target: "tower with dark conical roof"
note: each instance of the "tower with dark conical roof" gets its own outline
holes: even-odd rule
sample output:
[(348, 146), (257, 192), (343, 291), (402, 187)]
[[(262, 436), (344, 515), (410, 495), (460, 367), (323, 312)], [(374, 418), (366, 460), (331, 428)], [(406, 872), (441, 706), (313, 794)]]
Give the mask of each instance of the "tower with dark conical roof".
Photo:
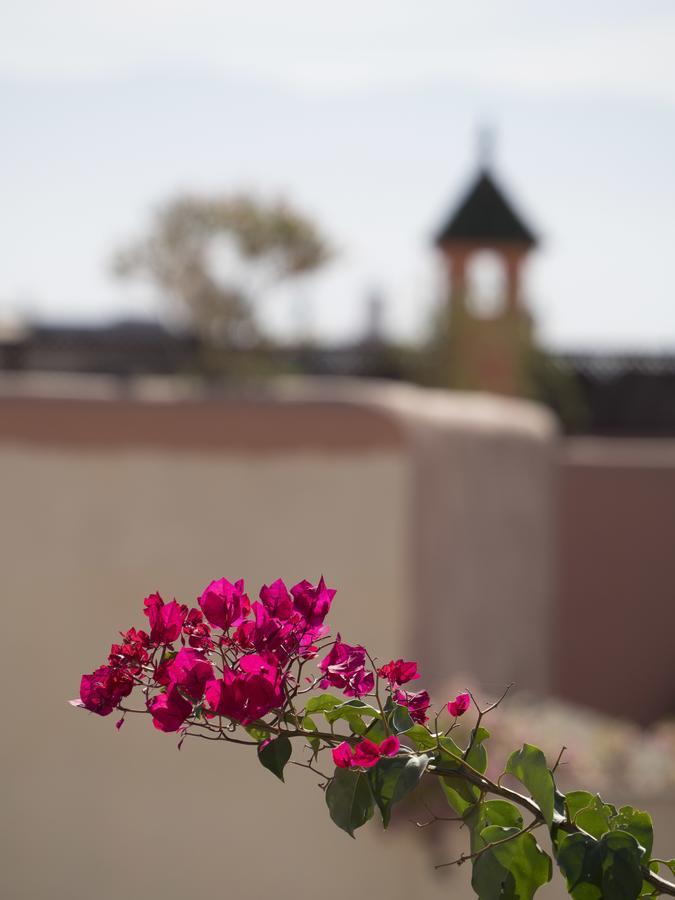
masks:
[(522, 271), (527, 256), (537, 245), (537, 238), (498, 184), (487, 163), (483, 161), (481, 168), (463, 197), (435, 236), (435, 245), (443, 255), (448, 276), (448, 332), (446, 380), (450, 386), (459, 389), (482, 390), (511, 395), (522, 395), (527, 391), (525, 366), (531, 335), (531, 320), (522, 298)]

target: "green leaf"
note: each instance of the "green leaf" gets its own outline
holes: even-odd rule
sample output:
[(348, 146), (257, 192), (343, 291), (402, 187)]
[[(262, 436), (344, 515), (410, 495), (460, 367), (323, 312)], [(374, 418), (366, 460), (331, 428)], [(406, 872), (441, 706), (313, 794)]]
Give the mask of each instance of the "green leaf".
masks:
[(380, 718), (381, 714), (379, 711), (369, 704), (357, 698), (354, 698), (344, 702), (333, 709), (332, 714), (335, 714), (339, 711), (343, 711), (347, 713), (354, 711), (363, 716), (364, 715), (371, 717)]
[(607, 832), (598, 842), (589, 835), (578, 833), (568, 835), (560, 842), (557, 858), (558, 864), (566, 879), (569, 892), (575, 900), (637, 900), (642, 890), (641, 849), (634, 837), (625, 831)]
[(509, 828), (493, 825), (483, 830), (481, 837), (487, 845), (510, 838), (511, 839), (492, 847), (487, 853), (493, 854), (501, 865), (510, 873), (514, 880), (515, 895), (521, 900), (531, 900), (538, 888), (550, 881), (552, 872), (551, 858), (540, 848), (532, 834), (519, 834), (519, 828)]
[[(305, 715), (302, 720), (302, 728), (306, 731), (319, 731), (313, 719), (309, 715)], [(321, 740), (317, 737), (308, 737), (308, 742), (312, 749), (315, 755), (318, 753), (321, 745)]]
[(517, 807), (509, 801), (499, 800), (484, 801), (471, 807), (464, 816), (464, 820), (470, 831), (471, 852), (475, 853), (486, 845), (481, 836), (482, 831), (489, 826), (498, 826), (520, 830), (523, 826), (523, 819)]
[(430, 732), (424, 725), (419, 724), (415, 724), (410, 728), (404, 732), (404, 736), (409, 738), (414, 745), (416, 749), (423, 751), (428, 750), (435, 749), (439, 740), (439, 736)]
[[(463, 818), (469, 829), (471, 853), (476, 853), (487, 845), (480, 834), (489, 825), (499, 825), (520, 830), (523, 825), (523, 820), (518, 808), (506, 800), (491, 800), (477, 803), (468, 809)], [(472, 885), (481, 900), (516, 900), (514, 877), (499, 861), (490, 849), (474, 860), (472, 871)]]
[(289, 738), (284, 735), (280, 735), (270, 741), (258, 750), (258, 757), (262, 765), (270, 771), (283, 782), (284, 780), (283, 771), (292, 753), (292, 747)]
[(381, 719), (373, 719), (367, 727), (365, 727), (363, 732), (361, 732), (361, 736), (366, 738), (378, 744), (380, 743), (388, 736), (384, 721)]
[(255, 740), (259, 742), (259, 743), (268, 738), (269, 738), (270, 734), (269, 730), (260, 727), (254, 726), (250, 726), (245, 729), (248, 734)]
[(635, 900), (641, 894), (643, 881), (641, 867), (641, 850), (635, 838), (627, 832), (615, 831), (603, 836), (601, 843), (605, 845), (606, 851), (603, 860), (603, 896), (608, 900)]
[(463, 816), (467, 811), (471, 807), (477, 803), (480, 797), (480, 790), (476, 787), (470, 784), (460, 776), (448, 775), (441, 778), (441, 786), (447, 801), (451, 807), (458, 815)]
[(408, 731), (415, 725), (406, 706), (396, 704), (389, 718), (390, 726), (394, 734), (400, 734)]
[(588, 806), (593, 800), (594, 795), (587, 791), (570, 791), (565, 796), (565, 801), (570, 822), (574, 822), (575, 817), (580, 810)]
[(601, 888), (602, 884), (602, 874), (599, 857), (594, 855), (597, 844), (591, 836), (581, 833), (567, 834), (560, 843), (557, 853), (557, 863), (566, 881), (569, 894), (576, 900), (602, 900)]
[[(655, 889), (653, 884), (651, 884), (643, 878), (642, 883), (642, 889), (640, 892), (640, 897), (654, 896)], [(648, 867), (650, 871), (658, 875), (659, 871), (659, 864), (655, 860), (651, 860)]]
[(357, 713), (353, 711), (345, 711), (336, 716), (332, 712), (325, 715), (330, 724), (334, 724), (336, 721), (343, 720), (348, 724), (350, 731), (359, 736), (364, 736), (368, 727), (362, 718)]
[(324, 693), (320, 695), (312, 698), (308, 701), (305, 712), (309, 715), (319, 712), (323, 713), (331, 710), (343, 703), (342, 699), (328, 693)]
[(355, 699), (342, 703), (329, 710), (324, 710), (324, 715), (328, 722), (332, 724), (339, 720), (345, 720), (353, 732), (360, 735), (365, 734), (367, 727), (363, 719), (364, 715), (371, 718), (379, 718), (380, 714), (376, 709), (360, 700)]
[(647, 862), (651, 857), (653, 845), (653, 826), (651, 816), (647, 813), (629, 806), (623, 806), (611, 820), (610, 825), (612, 830), (622, 830), (632, 835), (643, 849), (643, 861)]
[[(463, 758), (463, 752), (451, 737), (442, 737), (440, 740), (440, 744), (444, 754), (451, 758), (462, 760)], [(444, 765), (449, 761), (443, 757)], [(462, 768), (458, 766), (457, 769)]]
[(491, 850), (485, 852), (473, 862), (471, 883), (474, 890), (480, 900), (517, 900), (515, 889), (515, 877), (501, 863)]
[(405, 757), (382, 758), (368, 774), (371, 790), (382, 817), (384, 827), (387, 828), (390, 821), (392, 806), (403, 799), (413, 790), (417, 787), (429, 763), (429, 756), (425, 755)]
[(487, 752), (484, 746), (484, 741), (490, 737), (490, 732), (482, 727), (472, 730), (472, 741), (470, 741), (471, 748), (466, 756), (466, 762), (470, 765), (477, 771), (484, 775), (487, 768), (488, 759)]
[(566, 797), (556, 786), (554, 794), (554, 822), (550, 828), (550, 836), (554, 853), (556, 853), (560, 842), (564, 837), (566, 833), (559, 825), (568, 820), (568, 809), (566, 803)]
[(599, 795), (595, 795), (587, 806), (577, 812), (574, 822), (578, 827), (598, 840), (607, 832), (610, 830), (610, 818), (616, 811), (615, 807), (604, 803)]
[(461, 763), (463, 756), (463, 752), (449, 736), (440, 739), (442, 750), (439, 761), (442, 768), (449, 773), (441, 777), (441, 786), (448, 803), (458, 815), (464, 815), (466, 811), (480, 799), (480, 789), (473, 785), (469, 784), (461, 774), (454, 775), (454, 771), (460, 773), (462, 768)]
[(331, 818), (338, 827), (345, 831), (353, 838), (355, 830), (363, 825), (372, 817), (374, 809), (373, 799), (367, 776), (350, 769), (337, 768), (334, 776), (326, 790), (325, 796)]
[(539, 807), (546, 822), (550, 827), (553, 823), (554, 813), (555, 787), (553, 777), (547, 765), (545, 756), (540, 749), (528, 744), (524, 744), (521, 750), (514, 752), (509, 758), (506, 765), (505, 772), (512, 775), (524, 784)]

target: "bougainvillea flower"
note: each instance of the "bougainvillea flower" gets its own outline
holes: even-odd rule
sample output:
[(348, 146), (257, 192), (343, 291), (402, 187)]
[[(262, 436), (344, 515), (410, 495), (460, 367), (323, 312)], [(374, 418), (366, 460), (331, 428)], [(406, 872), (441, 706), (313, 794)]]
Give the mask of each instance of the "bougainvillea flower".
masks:
[(174, 600), (166, 605), (158, 592), (149, 596), (144, 600), (145, 612), (149, 619), (151, 628), (150, 637), (151, 643), (157, 645), (173, 643), (179, 637), (187, 611), (186, 607), (180, 605)]
[(320, 682), (321, 689), (331, 686), (341, 690), (348, 696), (361, 697), (371, 692), (374, 687), (374, 675), (365, 669), (365, 649), (361, 646), (352, 646), (343, 642), (339, 634), (328, 655), (318, 664), (323, 676)]
[[(213, 715), (223, 715), (244, 725), (248, 725), (272, 711), (281, 707), (285, 700), (281, 675), (277, 669), (262, 667), (260, 672), (235, 672), (226, 668), (222, 678), (209, 681), (205, 688), (205, 698), (209, 712)], [(247, 658), (253, 659), (253, 654)]]
[(364, 739), (354, 747), (354, 756), (353, 761), (354, 765), (365, 768), (371, 768), (377, 763), (381, 755), (380, 750), (377, 744), (368, 739)]
[(168, 674), (170, 682), (180, 688), (196, 702), (202, 698), (206, 683), (214, 678), (214, 671), (212, 665), (204, 658), (203, 654), (193, 648), (182, 648), (170, 664)]
[(264, 585), (259, 592), (260, 599), (267, 610), (272, 617), (283, 620), (289, 619), (293, 615), (294, 609), (293, 601), (283, 580), (278, 579), (268, 586)]
[(310, 582), (303, 580), (291, 588), (291, 594), (293, 595), (295, 607), (309, 626), (321, 626), (328, 613), (333, 599), (336, 593), (335, 589), (327, 589), (322, 575), (318, 584), (315, 588)]
[(177, 732), (192, 712), (192, 704), (181, 695), (177, 686), (171, 685), (166, 692), (159, 695), (152, 700), (148, 706), (152, 716), (154, 726), (159, 730), (165, 732)]
[(304, 617), (295, 607), (282, 580), (278, 579), (270, 586), (264, 586), (260, 593), (262, 602), (254, 602), (251, 607), (254, 617), (254, 621), (247, 619), (239, 625), (233, 635), (233, 641), (243, 649), (254, 649), (274, 653), (280, 664), (284, 664), (291, 655), (296, 654), (304, 658), (311, 658), (316, 652), (315, 642), (329, 632), (326, 625), (309, 624)]
[(142, 668), (149, 660), (148, 648), (150, 644), (150, 639), (148, 634), (142, 630), (138, 631), (133, 627), (121, 635), (123, 639), (123, 644), (113, 644), (108, 659), (109, 665), (116, 668), (124, 668), (132, 674), (139, 674)]
[(240, 625), (234, 634), (234, 640), (243, 648), (253, 648), (262, 653), (273, 653), (281, 663), (285, 662), (289, 654), (297, 645), (297, 640), (294, 636), (294, 625), (289, 621), (285, 621), (271, 616), (265, 606), (259, 602), (255, 602), (252, 606), (254, 620), (247, 620)]
[(395, 700), (401, 705), (406, 706), (413, 721), (424, 725), (428, 719), (426, 713), (431, 703), (429, 695), (427, 691), (422, 691), (415, 693), (411, 693), (397, 689), (394, 693)]
[(380, 753), (382, 756), (391, 757), (395, 756), (400, 750), (400, 741), (398, 737), (393, 735), (386, 738), (380, 743), (379, 748)]
[(150, 644), (150, 637), (145, 631), (132, 627), (125, 632), (121, 632), (121, 635), (125, 644), (136, 646), (138, 648), (148, 648)]
[(214, 644), (211, 638), (211, 631), (210, 627), (204, 620), (202, 612), (198, 609), (192, 607), (188, 612), (183, 627), (183, 632), (188, 638), (188, 642), (191, 647), (207, 651), (213, 648)]
[(392, 686), (400, 686), (410, 681), (418, 679), (420, 676), (417, 670), (417, 663), (413, 661), (406, 661), (402, 659), (393, 660), (381, 667), (378, 671), (379, 676), (387, 679)]
[(241, 624), (247, 617), (250, 611), (250, 604), (248, 596), (244, 592), (244, 580), (239, 580), (232, 584), (225, 577), (210, 583), (198, 599), (199, 604), (208, 622), (212, 625), (226, 631)]
[(454, 701), (449, 701), (447, 705), (448, 712), (454, 717), (458, 717), (464, 714), (469, 709), (471, 701), (470, 695), (466, 692), (461, 694), (457, 695)]
[[(230, 670), (226, 669), (224, 673), (224, 677), (220, 679), (214, 679), (206, 683), (204, 695), (206, 706), (211, 715), (224, 715), (236, 718), (234, 715), (230, 716), (231, 708), (233, 705), (231, 698), (223, 693), (226, 687), (230, 687), (235, 679), (234, 673)], [(240, 712), (238, 707), (235, 712)]]
[(256, 653), (250, 654), (243, 656), (239, 659), (239, 667), (243, 672), (254, 675), (261, 675), (274, 682), (278, 680), (280, 676), (277, 660), (273, 654), (268, 652), (260, 654)]
[(125, 670), (108, 666), (101, 666), (92, 673), (83, 675), (81, 679), (80, 690), (80, 700), (85, 708), (101, 716), (108, 716), (122, 699), (131, 693), (133, 686), (133, 679)]
[(364, 669), (360, 669), (352, 675), (349, 681), (349, 685), (344, 690), (345, 695), (358, 698), (368, 695), (374, 690), (374, 674)]
[(336, 766), (342, 768), (350, 768), (353, 764), (353, 755), (351, 747), (347, 741), (344, 741), (333, 749), (332, 752), (333, 759)]
[(306, 659), (313, 658), (316, 654), (318, 649), (315, 645), (315, 643), (329, 634), (329, 628), (325, 624), (309, 626), (300, 615), (296, 613), (298, 620), (295, 626), (294, 635), (296, 651), (300, 656)]
[(363, 768), (371, 768), (376, 765), (381, 757), (394, 757), (400, 749), (400, 740), (395, 736), (390, 736), (378, 744), (368, 739), (362, 740), (352, 748), (349, 743), (345, 741), (333, 749), (332, 754), (335, 765), (341, 768), (349, 768), (355, 766)]
[(154, 667), (153, 676), (153, 680), (158, 685), (167, 686), (171, 683), (170, 670), (175, 656), (171, 655), (163, 659)]
[(343, 641), (339, 632), (329, 652), (319, 664), (319, 669), (328, 677), (339, 674), (343, 677), (345, 673), (355, 668), (363, 667), (365, 662), (365, 649), (358, 645), (350, 645)]

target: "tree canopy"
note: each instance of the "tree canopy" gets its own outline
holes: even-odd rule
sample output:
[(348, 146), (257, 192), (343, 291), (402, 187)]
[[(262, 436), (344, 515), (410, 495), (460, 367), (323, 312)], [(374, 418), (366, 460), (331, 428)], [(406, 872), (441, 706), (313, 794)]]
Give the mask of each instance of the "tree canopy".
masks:
[(171, 199), (156, 210), (147, 233), (117, 251), (113, 259), (113, 272), (122, 278), (146, 278), (169, 301), (187, 317), (199, 335), (208, 343), (239, 344), (251, 342), (258, 333), (254, 303), (279, 283), (317, 270), (331, 258), (332, 252), (327, 240), (313, 221), (284, 200), (264, 200), (245, 192), (215, 196), (185, 194)]

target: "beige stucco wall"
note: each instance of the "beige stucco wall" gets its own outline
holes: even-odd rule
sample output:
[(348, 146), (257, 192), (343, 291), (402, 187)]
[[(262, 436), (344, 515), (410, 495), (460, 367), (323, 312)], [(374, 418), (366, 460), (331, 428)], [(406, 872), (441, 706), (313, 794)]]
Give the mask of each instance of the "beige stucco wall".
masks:
[[(0, 403), (0, 548), (4, 625), (2, 716), (5, 732), (0, 751), (4, 781), (1, 857), (6, 900), (106, 900), (121, 896), (169, 899), (225, 893), (237, 898), (308, 896), (343, 897), (346, 884), (369, 896), (447, 896), (449, 882), (433, 878), (429, 852), (404, 828), (382, 843), (373, 824), (354, 842), (331, 826), (321, 794), (304, 771), (291, 771), (287, 787), (277, 782), (243, 749), (193, 742), (177, 753), (174, 737), (158, 734), (144, 721), (130, 721), (116, 734), (112, 721), (74, 710), (64, 702), (77, 694), (79, 674), (100, 662), (118, 629), (141, 621), (142, 596), (156, 589), (187, 602), (214, 576), (245, 577), (253, 586), (280, 575), (291, 580), (323, 574), (339, 589), (331, 624), (383, 655), (419, 653), (430, 686), (446, 672), (471, 667), (473, 651), (466, 638), (475, 623), (493, 617), (480, 643), (487, 651), (502, 644), (502, 628), (529, 609), (545, 623), (550, 593), (548, 542), (550, 458), (553, 433), (548, 418), (530, 406), (481, 398), (472, 401), (419, 391), (310, 385), (251, 406), (237, 400), (241, 427), (233, 444), (227, 436), (192, 447), (185, 432), (197, 430), (199, 409), (175, 404), (160, 409), (141, 399), (122, 409), (106, 396), (82, 406), (16, 397)], [(501, 685), (513, 670), (531, 682), (547, 679), (546, 661), (531, 653), (525, 668), (516, 644), (496, 659), (490, 672)], [(226, 399), (209, 405), (208, 420), (235, 415)], [(274, 421), (277, 438), (265, 441), (261, 420)], [(463, 869), (452, 887), (467, 880)], [(120, 430), (131, 415), (135, 427)], [(160, 424), (144, 433), (146, 420)]]
[[(3, 745), (4, 772), (10, 774), (6, 799), (12, 814), (2, 852), (6, 857), (7, 897), (45, 898), (182, 897), (195, 879), (195, 863), (205, 887), (216, 889), (225, 875), (239, 897), (259, 897), (272, 887), (292, 832), (299, 840), (297, 857), (319, 878), (328, 828), (320, 794), (311, 797), (318, 814), (302, 815), (310, 802), (306, 791), (298, 809), (296, 790), (282, 788), (247, 755), (199, 744), (176, 753), (174, 737), (156, 734), (147, 722), (131, 722), (117, 735), (111, 718), (102, 720), (69, 708), (64, 701), (78, 693), (78, 673), (96, 666), (120, 627), (142, 622), (142, 597), (155, 588), (189, 602), (213, 576), (248, 577), (252, 584), (281, 575), (293, 579), (318, 577), (320, 567), (340, 587), (334, 619), (346, 633), (402, 650), (399, 622), (404, 597), (403, 534), (406, 472), (400, 454), (388, 452), (322, 460), (312, 456), (258, 460), (154, 452), (80, 453), (5, 446), (0, 452), (0, 489), (4, 503), (0, 529), (6, 646), (2, 665), (20, 693), (2, 692), (2, 720), (9, 725)], [(271, 858), (264, 867), (255, 862), (257, 842), (269, 843)], [(253, 872), (254, 882), (245, 888), (245, 875)]]
[(433, 685), (447, 685), (447, 672), (464, 673), (472, 684), (478, 681), (494, 695), (512, 682), (523, 688), (545, 693), (551, 686), (552, 614), (555, 540), (553, 512), (556, 476), (556, 430), (550, 417), (532, 404), (481, 395), (455, 395), (437, 391), (417, 415), (412, 441), (414, 476), (412, 548), (414, 581), (412, 607), (419, 656), (426, 661), (428, 677)]

